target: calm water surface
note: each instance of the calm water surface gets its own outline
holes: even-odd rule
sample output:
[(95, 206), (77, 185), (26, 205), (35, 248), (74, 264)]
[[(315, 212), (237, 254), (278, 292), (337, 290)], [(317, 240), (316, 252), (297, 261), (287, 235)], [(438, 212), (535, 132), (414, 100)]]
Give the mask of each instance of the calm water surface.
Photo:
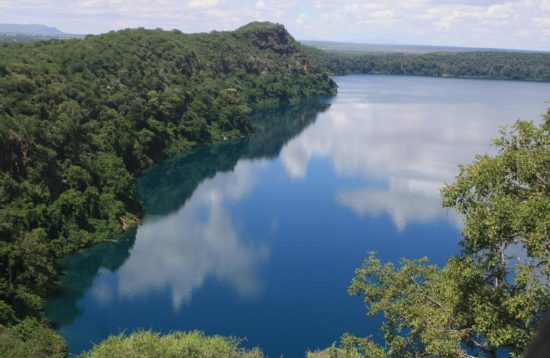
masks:
[(155, 167), (139, 182), (139, 192), (147, 214), (141, 226), (125, 235), (119, 244), (98, 246), (64, 259), (63, 294), (47, 302), (47, 313), (75, 354), (110, 335), (142, 328), (167, 332), (175, 330), (201, 330), (205, 333), (246, 337), (245, 346), (259, 346), (270, 356), (301, 357), (307, 350), (328, 346), (346, 332), (376, 336), (380, 318), (367, 318), (360, 298), (345, 295), (353, 273), (370, 251), (376, 251), (383, 260), (429, 256), (432, 262), (443, 264), (448, 256), (457, 253), (461, 221), (455, 213), (440, 208), (439, 188), (457, 174), (457, 164), (470, 162), (476, 153), (491, 152), (490, 139), (496, 135), (500, 126), (519, 118), (539, 120), (550, 100), (550, 84), (519, 82), (383, 76), (351, 76), (335, 78), (340, 88), (336, 98), (313, 100), (296, 107), (257, 111), (255, 133), (252, 137), (203, 148)]

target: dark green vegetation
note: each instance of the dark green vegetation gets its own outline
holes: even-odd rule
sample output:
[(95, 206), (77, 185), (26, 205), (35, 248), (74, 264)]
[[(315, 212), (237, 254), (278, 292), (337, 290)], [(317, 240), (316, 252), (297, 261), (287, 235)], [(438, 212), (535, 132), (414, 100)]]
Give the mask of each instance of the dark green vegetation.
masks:
[(354, 73), (375, 74), (409, 75), (455, 77), (489, 79), (500, 79), (546, 81), (550, 81), (550, 53), (507, 52), (503, 51), (449, 52), (437, 52), (421, 54), (409, 53), (357, 53), (331, 52), (309, 47), (308, 51), (311, 57), (324, 68), (332, 73), (341, 75)]
[(250, 116), (251, 106), (293, 103), (307, 96), (335, 94), (336, 86), (328, 75), (310, 62), (302, 47), (280, 25), (253, 23), (235, 31), (193, 35), (155, 30), (125, 30), (79, 40), (52, 41), (23, 45), (1, 45), (0, 64), (0, 324), (4, 326), (16, 325), (28, 316), (41, 321), (42, 298), (52, 293), (58, 272), (55, 259), (84, 247), (109, 240), (138, 222), (142, 207), (136, 197), (135, 179), (150, 165), (191, 148), (227, 138), (246, 135), (252, 130)]
[(465, 219), (461, 255), (450, 258), (443, 268), (427, 264), (427, 258), (416, 260), (402, 260), (398, 266), (391, 263), (382, 264), (373, 253), (357, 271), (349, 289), (349, 294), (362, 296), (370, 316), (383, 312), (386, 321), (382, 327), (386, 343), (379, 345), (369, 338), (361, 338), (348, 335), (341, 338), (344, 351), (375, 357), (459, 357), (482, 356), (495, 357), (498, 352), (517, 357), (522, 355), (550, 307), (550, 165), (550, 109), (539, 127), (531, 122), (519, 121), (510, 129), (503, 130), (495, 144), (499, 150), (496, 156), (479, 155), (471, 165), (463, 166), (455, 182), (442, 189), (443, 205), (462, 213)]
[(78, 357), (85, 358), (146, 358), (169, 357), (204, 358), (260, 358), (264, 356), (259, 349), (247, 350), (239, 347), (239, 340), (217, 336), (205, 337), (201, 332), (194, 332), (184, 333), (178, 332), (167, 335), (161, 335), (157, 333), (144, 331), (134, 333), (128, 336), (122, 335), (110, 337), (94, 347), (91, 351), (83, 353)]

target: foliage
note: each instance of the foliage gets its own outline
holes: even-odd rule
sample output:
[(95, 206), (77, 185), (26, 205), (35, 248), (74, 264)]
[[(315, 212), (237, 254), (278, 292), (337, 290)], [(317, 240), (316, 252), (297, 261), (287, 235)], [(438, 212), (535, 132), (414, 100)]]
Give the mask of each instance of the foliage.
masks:
[(167, 335), (162, 335), (148, 331), (140, 331), (127, 336), (123, 334), (116, 336), (111, 336), (96, 346), (90, 351), (80, 355), (81, 358), (115, 358), (119, 357), (130, 358), (184, 357), (193, 358), (259, 358), (264, 356), (258, 349), (246, 350), (240, 347), (240, 341), (237, 339), (214, 336), (206, 337), (201, 333), (196, 331), (187, 333), (178, 332)]
[(310, 351), (306, 353), (306, 358), (360, 358), (363, 356), (354, 348), (350, 349), (340, 348), (334, 346), (321, 350), (317, 350), (312, 352)]
[(375, 74), (413, 75), (444, 77), (451, 77), (497, 79), (550, 81), (550, 54), (546, 53), (513, 52), (499, 51), (453, 52), (435, 52), (423, 54), (399, 53), (376, 53), (354, 54), (338, 52), (330, 52), (308, 47), (308, 52), (313, 59), (328, 71), (339, 75), (355, 73)]
[(499, 154), (477, 156), (474, 163), (462, 167), (454, 183), (442, 189), (443, 206), (455, 209), (464, 215), (463, 251), (460, 256), (451, 258), (443, 268), (425, 264), (427, 259), (403, 260), (397, 268), (391, 263), (383, 264), (372, 254), (357, 271), (349, 290), (349, 294), (362, 296), (370, 316), (382, 312), (386, 320), (381, 329), (384, 334), (384, 346), (377, 346), (371, 339), (346, 336), (343, 340), (343, 346), (361, 351), (367, 356), (385, 355), (404, 357), (444, 357), (493, 356), (500, 353), (518, 357), (523, 354), (550, 306), (550, 157), (550, 109), (541, 125), (519, 120), (510, 128), (503, 129), (500, 137), (495, 140)]
[(81, 248), (111, 239), (137, 222), (142, 210), (136, 194), (135, 179), (151, 164), (199, 145), (204, 145), (229, 137), (243, 136), (251, 131), (250, 111), (252, 107), (262, 104), (294, 103), (307, 96), (333, 94), (337, 88), (328, 75), (310, 62), (301, 45), (296, 42), (280, 24), (255, 23), (232, 32), (217, 32), (187, 35), (177, 31), (145, 30), (126, 30), (78, 39), (19, 44), (1, 44), (0, 57), (0, 324), (13, 325), (29, 315), (39, 318), (43, 298), (52, 292), (58, 272), (55, 259)]
[(68, 350), (62, 338), (56, 332), (33, 319), (27, 318), (16, 325), (8, 328), (0, 325), (0, 357), (4, 358), (26, 358), (30, 357), (43, 358), (63, 358), (68, 356)]

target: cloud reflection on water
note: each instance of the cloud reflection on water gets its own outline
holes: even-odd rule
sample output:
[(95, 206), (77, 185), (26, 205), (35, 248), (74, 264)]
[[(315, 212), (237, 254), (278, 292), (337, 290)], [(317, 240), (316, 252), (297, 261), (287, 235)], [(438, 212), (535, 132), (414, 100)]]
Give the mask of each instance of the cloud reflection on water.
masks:
[(239, 234), (227, 207), (232, 201), (238, 201), (249, 193), (254, 184), (254, 175), (251, 167), (258, 167), (257, 162), (240, 161), (232, 172), (219, 173), (214, 177), (201, 183), (188, 201), (176, 213), (146, 222), (138, 229), (136, 242), (128, 259), (118, 271), (118, 289), (120, 296), (128, 298), (148, 294), (152, 291), (170, 290), (173, 309), (177, 310), (191, 299), (194, 290), (202, 286), (206, 279), (212, 277), (228, 284), (243, 297), (252, 297), (262, 290), (262, 282), (257, 270), (268, 260), (269, 250), (265, 244), (247, 243)]
[[(407, 94), (404, 88), (404, 94), (393, 103), (389, 102), (365, 101), (364, 97), (345, 96), (346, 101), (333, 103), (330, 111), (320, 117), (314, 125), (308, 128), (295, 140), (287, 144), (282, 150), (281, 159), (288, 175), (300, 181), (307, 176), (308, 163), (315, 158), (328, 158), (336, 174), (341, 177), (361, 178), (367, 181), (366, 187), (341, 188), (335, 195), (337, 201), (362, 216), (388, 214), (400, 232), (410, 223), (425, 223), (443, 219), (460, 228), (462, 220), (454, 213), (441, 208), (439, 195), (441, 186), (452, 181), (458, 170), (458, 164), (471, 162), (476, 153), (485, 153), (492, 150), (489, 144), (501, 125), (515, 120), (519, 107), (500, 109), (502, 116), (495, 116), (495, 109), (492, 101), (478, 98), (475, 93), (457, 100), (456, 105), (414, 98), (414, 93)], [(464, 106), (469, 107), (465, 116)]]

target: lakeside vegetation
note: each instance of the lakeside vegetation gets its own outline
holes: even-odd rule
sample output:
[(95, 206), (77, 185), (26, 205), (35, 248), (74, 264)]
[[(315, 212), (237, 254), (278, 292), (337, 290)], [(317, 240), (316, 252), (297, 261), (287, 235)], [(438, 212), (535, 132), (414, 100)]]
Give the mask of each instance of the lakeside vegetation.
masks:
[[(42, 299), (54, 291), (58, 275), (57, 258), (85, 247), (109, 240), (138, 222), (142, 209), (136, 197), (135, 179), (152, 164), (195, 147), (232, 137), (247, 135), (251, 130), (251, 106), (293, 103), (310, 96), (335, 94), (336, 86), (329, 76), (310, 61), (303, 49), (282, 26), (268, 23), (253, 23), (235, 31), (187, 35), (177, 31), (145, 30), (126, 30), (75, 40), (53, 41), (21, 45), (1, 44), (0, 56), (0, 325), (18, 330), (28, 316), (42, 321)], [(56, 342), (59, 338), (53, 332), (44, 336), (46, 347)]]
[(328, 51), (310, 47), (308, 53), (312, 59), (319, 64), (326, 70), (336, 75), (357, 74), (377, 74), (408, 75), (488, 79), (526, 80), (535, 81), (550, 81), (550, 53), (511, 52), (501, 51), (445, 52), (435, 52), (419, 54), (413, 53), (352, 53)]
[[(139, 221), (142, 209), (136, 195), (135, 179), (152, 164), (199, 146), (251, 133), (250, 115), (252, 106), (294, 103), (308, 96), (334, 94), (337, 88), (325, 71), (336, 73), (378, 73), (509, 79), (550, 80), (548, 55), (495, 53), (404, 55), (349, 55), (325, 53), (299, 46), (281, 26), (255, 23), (235, 31), (192, 35), (156, 30), (125, 30), (79, 40), (56, 41), (24, 45), (1, 45), (0, 60), (0, 338), (0, 356), (67, 356), (67, 349), (59, 336), (44, 325), (41, 300), (54, 291), (59, 270), (55, 260), (81, 248), (110, 240)], [(384, 312), (388, 320), (385, 345), (380, 346), (365, 338), (344, 336), (342, 352), (372, 356), (415, 356), (417, 351), (429, 356), (467, 356), (463, 343), (480, 353), (491, 354), (504, 347), (518, 355), (524, 350), (548, 306), (548, 212), (548, 173), (550, 113), (540, 128), (520, 121), (512, 132), (503, 135), (498, 143), (502, 151), (496, 158), (482, 157), (461, 172), (456, 183), (444, 189), (444, 205), (456, 208), (466, 216), (464, 255), (451, 259), (444, 269), (426, 265), (426, 260), (404, 261), (401, 266), (384, 265), (372, 255), (358, 271), (349, 292), (363, 296), (370, 313)], [(223, 345), (228, 355), (245, 353), (232, 340), (177, 333), (167, 338), (147, 332), (111, 338), (87, 356), (105, 356), (120, 348), (122, 357), (130, 353), (140, 339), (159, 350), (178, 345), (188, 337), (195, 337), (205, 349)], [(524, 246), (527, 258), (509, 268), (508, 247)]]

